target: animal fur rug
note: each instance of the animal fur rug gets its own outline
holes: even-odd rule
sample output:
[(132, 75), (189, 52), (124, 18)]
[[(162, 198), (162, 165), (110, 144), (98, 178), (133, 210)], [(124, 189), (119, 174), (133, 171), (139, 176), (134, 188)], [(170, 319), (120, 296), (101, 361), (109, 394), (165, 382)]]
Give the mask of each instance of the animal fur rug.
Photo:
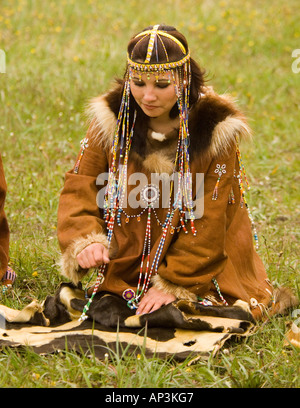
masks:
[(16, 310), (0, 305), (0, 347), (29, 347), (37, 353), (46, 354), (68, 349), (86, 353), (93, 353), (99, 360), (117, 351), (126, 354), (135, 354), (143, 352), (147, 357), (154, 356), (164, 358), (174, 358), (180, 362), (188, 357), (198, 358), (204, 357), (211, 353), (215, 353), (230, 339), (242, 338), (251, 334), (256, 326), (251, 314), (244, 306), (243, 302), (238, 302), (233, 307), (219, 306), (205, 306), (199, 303), (180, 300), (167, 305), (154, 312), (143, 315), (136, 315), (134, 311), (130, 310), (123, 299), (107, 293), (100, 293), (96, 295), (88, 312), (88, 320), (78, 321), (86, 301), (83, 290), (69, 283), (62, 283), (54, 296), (49, 296), (41, 303), (33, 301), (22, 310)]

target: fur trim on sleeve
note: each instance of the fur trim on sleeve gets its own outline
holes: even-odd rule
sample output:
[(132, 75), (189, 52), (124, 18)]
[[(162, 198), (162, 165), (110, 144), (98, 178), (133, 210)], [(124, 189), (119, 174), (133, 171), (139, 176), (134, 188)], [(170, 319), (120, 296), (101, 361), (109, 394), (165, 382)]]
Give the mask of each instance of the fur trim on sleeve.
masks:
[(300, 302), (299, 303), (299, 299), (290, 288), (284, 287), (282, 286), (274, 289), (274, 305), (271, 314), (285, 314), (291, 309), (298, 306)]
[(152, 286), (158, 289), (159, 290), (166, 292), (164, 293), (172, 294), (178, 299), (183, 300), (181, 299), (192, 301), (197, 301), (197, 296), (193, 293), (183, 287), (177, 285), (167, 280), (166, 280), (159, 275), (158, 274), (152, 277)]
[(61, 274), (71, 280), (76, 286), (82, 278), (87, 272), (87, 269), (82, 269), (79, 265), (76, 258), (79, 253), (90, 244), (97, 243), (103, 244), (107, 249), (108, 243), (106, 235), (103, 233), (91, 233), (85, 237), (81, 237), (73, 241), (62, 255), (59, 263)]
[(229, 116), (224, 120), (216, 125), (213, 131), (212, 136), (212, 141), (210, 149), (211, 156), (215, 158), (222, 154), (227, 153), (231, 150), (230, 149), (235, 141), (235, 135), (237, 135), (239, 139), (246, 139), (250, 137), (251, 131), (248, 125), (242, 116), (235, 114), (236, 115)]
[(94, 143), (102, 143), (105, 149), (109, 149), (113, 141), (113, 137), (116, 125), (116, 118), (109, 106), (105, 95), (103, 95), (92, 99), (85, 113), (90, 117), (91, 123), (91, 131), (95, 138)]
[(88, 104), (85, 112), (89, 122), (91, 123), (91, 130), (94, 135), (94, 140), (91, 142), (98, 144), (102, 144), (105, 149), (109, 149), (112, 144), (117, 122), (117, 118), (121, 102), (122, 96), (123, 81), (119, 80), (110, 91), (104, 94), (91, 99)]

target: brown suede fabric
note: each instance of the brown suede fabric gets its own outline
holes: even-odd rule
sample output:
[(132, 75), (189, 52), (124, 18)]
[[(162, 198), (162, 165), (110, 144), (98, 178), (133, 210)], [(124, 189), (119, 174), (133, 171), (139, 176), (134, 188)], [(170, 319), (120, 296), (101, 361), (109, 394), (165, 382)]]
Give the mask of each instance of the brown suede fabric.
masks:
[[(193, 236), (188, 225), (188, 235), (181, 229), (167, 234), (157, 275), (153, 277), (152, 284), (175, 294), (176, 298), (196, 300), (198, 296), (214, 299), (214, 304), (222, 302), (211, 279), (216, 278), (223, 296), (230, 305), (239, 300), (247, 301), (254, 315), (258, 315), (261, 309), (270, 303), (273, 290), (269, 282), (263, 265), (254, 247), (251, 225), (245, 205), (240, 206), (239, 167), (236, 151), (236, 134), (240, 139), (249, 132), (245, 119), (228, 97), (222, 97), (207, 89), (207, 93), (193, 109), (190, 117), (191, 141), (193, 148), (191, 167), (194, 182), (197, 173), (204, 173), (204, 212), (201, 218), (195, 220), (197, 235)], [(93, 242), (105, 243), (106, 229), (101, 210), (97, 207), (97, 193), (104, 185), (96, 185), (98, 175), (108, 171), (111, 158), (111, 145), (115, 118), (109, 105), (109, 97), (106, 95), (95, 100), (92, 107), (93, 117), (87, 136), (89, 146), (83, 152), (77, 175), (72, 169), (66, 175), (65, 184), (61, 195), (58, 214), (58, 237), (62, 252), (61, 268), (64, 275), (77, 282), (86, 271), (81, 271), (76, 262), (76, 257), (83, 248)], [(101, 291), (108, 291), (121, 296), (124, 290), (130, 288), (136, 291), (143, 248), (147, 218), (145, 211), (139, 220), (135, 217), (129, 217), (129, 223), (124, 222), (127, 216), (122, 212), (122, 226), (115, 226), (111, 252), (111, 260), (107, 267), (105, 280), (101, 287)], [(134, 135), (134, 137), (146, 137), (146, 152), (144, 156), (137, 150), (131, 150), (128, 167), (128, 179), (134, 172), (142, 172), (147, 176), (149, 184), (151, 172), (170, 173), (175, 157), (178, 133), (175, 131), (167, 135), (163, 141), (154, 140), (149, 130), (147, 135)], [(154, 257), (163, 228), (152, 215), (151, 234), (152, 249), (150, 264)], [(216, 201), (211, 198), (218, 178), (216, 171), (217, 165), (224, 166), (226, 172), (221, 175)], [(156, 208), (157, 217), (162, 223), (167, 213), (166, 208)], [(128, 207), (126, 211), (128, 216), (141, 213), (141, 208), (133, 209)], [(172, 223), (175, 227), (181, 224), (177, 212)], [(233, 191), (235, 203), (229, 203), (229, 197)], [(136, 186), (129, 186), (128, 194)], [(110, 94), (121, 91), (115, 88)]]

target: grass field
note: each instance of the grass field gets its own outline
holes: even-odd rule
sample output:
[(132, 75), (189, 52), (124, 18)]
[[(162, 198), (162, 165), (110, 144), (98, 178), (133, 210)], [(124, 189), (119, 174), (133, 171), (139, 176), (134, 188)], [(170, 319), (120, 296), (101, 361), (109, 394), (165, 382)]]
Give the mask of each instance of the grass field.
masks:
[[(176, 26), (188, 38), (192, 55), (206, 69), (209, 82), (219, 93), (228, 92), (235, 96), (248, 117), (254, 133), (253, 143), (242, 145), (242, 153), (251, 186), (249, 200), (260, 237), (260, 252), (272, 283), (292, 287), (299, 296), (299, 175), (300, 75), (292, 71), (292, 50), (300, 48), (299, 8), (297, 0), (280, 1), (196, 0), (165, 0), (160, 3), (141, 0), (117, 0), (103, 1), (65, 0), (45, 2), (32, 0), (0, 0), (0, 47), (6, 55), (6, 73), (0, 73), (0, 146), (8, 188), (6, 209), (11, 231), (11, 263), (18, 275), (13, 291), (2, 297), (1, 302), (10, 307), (21, 308), (33, 298), (43, 299), (48, 293), (53, 294), (61, 279), (56, 265), (59, 255), (56, 233), (57, 206), (65, 172), (73, 166), (86, 125), (83, 113), (87, 101), (107, 89), (115, 76), (121, 76), (125, 67), (126, 45), (131, 36), (150, 24), (163, 23)], [(232, 344), (215, 357), (194, 365), (145, 358), (142, 353), (139, 359), (117, 355), (112, 361), (97, 361), (68, 352), (51, 356), (37, 356), (29, 350), (21, 351), (5, 350), (0, 353), (0, 387), (188, 387), (243, 388), (250, 387), (299, 388), (299, 350), (283, 347), (285, 324), (292, 316), (273, 318), (253, 336), (241, 344)]]

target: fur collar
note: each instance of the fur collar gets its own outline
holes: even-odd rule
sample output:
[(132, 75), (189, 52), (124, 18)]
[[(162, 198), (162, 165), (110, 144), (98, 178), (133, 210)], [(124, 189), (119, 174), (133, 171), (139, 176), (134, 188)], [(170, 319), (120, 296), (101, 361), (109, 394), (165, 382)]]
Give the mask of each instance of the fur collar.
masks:
[[(235, 103), (229, 95), (219, 95), (215, 93), (211, 87), (206, 87), (198, 101), (193, 107), (190, 112), (189, 121), (190, 143), (190, 156), (195, 155), (200, 156), (204, 154), (206, 158), (212, 159), (228, 153), (229, 149), (236, 143), (235, 139), (236, 135), (240, 138), (250, 138), (251, 131), (242, 112), (237, 108)], [(109, 149), (112, 144), (122, 93), (122, 84), (118, 82), (118, 85), (107, 93), (91, 100), (87, 111), (91, 121), (91, 133), (96, 143), (102, 144), (105, 148)]]

